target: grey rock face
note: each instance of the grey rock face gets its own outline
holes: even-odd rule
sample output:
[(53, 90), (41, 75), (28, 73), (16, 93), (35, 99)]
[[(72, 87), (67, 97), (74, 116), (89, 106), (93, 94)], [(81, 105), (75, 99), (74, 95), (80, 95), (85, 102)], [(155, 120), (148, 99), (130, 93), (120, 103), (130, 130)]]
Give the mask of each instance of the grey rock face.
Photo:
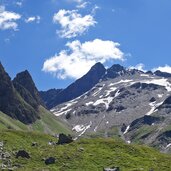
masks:
[[(118, 134), (129, 143), (135, 140), (151, 145), (155, 145), (154, 141), (158, 139), (157, 138), (171, 123), (171, 79), (158, 76), (150, 72), (146, 73), (142, 72), (142, 71), (126, 69), (118, 65), (112, 67), (105, 73), (106, 75), (105, 79), (101, 79), (98, 83), (89, 90), (83, 94), (76, 98), (67, 102), (60, 104), (50, 110), (54, 113), (53, 114), (59, 117), (72, 126), (73, 130), (77, 133), (78, 137), (85, 135), (94, 134), (101, 132), (104, 132), (104, 136), (106, 137), (112, 128), (115, 127), (118, 129)], [(116, 75), (114, 74), (119, 73)]]

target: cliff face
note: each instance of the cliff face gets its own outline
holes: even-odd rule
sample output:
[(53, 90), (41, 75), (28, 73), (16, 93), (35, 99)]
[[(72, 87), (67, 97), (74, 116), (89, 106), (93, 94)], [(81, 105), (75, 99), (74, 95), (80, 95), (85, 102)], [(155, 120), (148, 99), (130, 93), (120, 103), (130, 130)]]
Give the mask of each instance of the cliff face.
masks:
[(19, 93), (23, 99), (35, 109), (37, 109), (39, 105), (43, 105), (43, 103), (40, 97), (39, 93), (31, 76), (29, 72), (27, 71), (28, 70), (24, 71), (20, 73), (19, 72), (15, 78), (14, 77), (13, 84), (15, 88)]
[[(1, 111), (6, 114), (13, 118), (18, 120), (26, 124), (33, 123), (31, 122), (37, 121), (35, 120), (39, 118), (39, 115), (36, 109), (36, 108), (38, 104), (39, 98), (38, 98), (34, 100), (33, 94), (29, 93), (29, 90), (17, 82), (18, 79), (15, 79), (14, 83), (14, 85), (9, 76), (6, 72), (4, 68), (0, 62), (0, 111)], [(24, 83), (28, 84), (28, 88), (29, 88), (33, 87), (29, 85), (30, 81)], [(36, 92), (32, 90), (34, 89), (30, 89), (31, 92), (35, 93)]]

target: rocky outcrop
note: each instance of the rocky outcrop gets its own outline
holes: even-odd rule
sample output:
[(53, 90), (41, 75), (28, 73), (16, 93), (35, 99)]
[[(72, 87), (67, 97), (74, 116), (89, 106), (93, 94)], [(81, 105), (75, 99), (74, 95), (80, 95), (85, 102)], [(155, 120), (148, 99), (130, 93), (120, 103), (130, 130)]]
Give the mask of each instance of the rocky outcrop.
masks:
[(1, 63), (0, 66), (0, 111), (1, 111), (11, 117), (21, 121), (22, 122), (27, 124), (30, 123), (34, 122), (37, 118), (39, 118), (38, 114), (31, 105), (26, 102), (21, 96), (20, 94), (15, 88), (9, 76), (5, 71)]
[(59, 138), (58, 143), (59, 145), (68, 144), (72, 142), (73, 142), (73, 140), (71, 136), (69, 134), (68, 136), (64, 134), (59, 134)]
[(13, 81), (13, 84), (15, 88), (19, 93), (24, 100), (34, 108), (38, 108), (39, 105), (43, 105), (43, 103), (40, 97), (40, 95), (37, 89), (29, 72), (27, 70), (17, 74)]

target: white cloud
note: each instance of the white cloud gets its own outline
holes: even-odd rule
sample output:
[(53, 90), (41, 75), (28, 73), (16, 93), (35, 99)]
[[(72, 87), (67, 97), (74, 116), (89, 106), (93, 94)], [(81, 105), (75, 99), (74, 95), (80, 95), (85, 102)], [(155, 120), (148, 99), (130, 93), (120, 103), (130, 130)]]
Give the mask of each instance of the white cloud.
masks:
[(139, 63), (141, 64), (137, 64), (136, 66), (130, 66), (129, 69), (136, 69), (141, 71), (146, 72), (145, 68), (144, 70), (145, 66), (143, 63)]
[(167, 65), (163, 66), (162, 66), (155, 68), (152, 70), (153, 72), (159, 70), (163, 72), (171, 73), (171, 66)]
[(41, 17), (39, 16), (33, 16), (31, 17), (30, 17), (26, 19), (25, 20), (26, 23), (32, 23), (33, 22), (40, 23), (40, 21)]
[(80, 3), (75, 7), (80, 8), (86, 8), (89, 3), (90, 2), (82, 2), (84, 3)]
[(93, 26), (97, 23), (94, 18), (91, 14), (83, 16), (77, 12), (79, 11), (77, 10), (68, 11), (63, 9), (61, 10), (59, 10), (58, 13), (54, 14), (53, 21), (55, 23), (59, 23), (61, 26), (61, 30), (57, 31), (57, 33), (61, 36), (59, 37), (66, 38), (71, 38), (76, 37), (83, 34), (84, 33), (89, 29), (89, 27)]
[(14, 12), (6, 11), (4, 6), (0, 6), (0, 29), (3, 30), (12, 29), (16, 31), (18, 27), (18, 24), (15, 22), (21, 18), (21, 15), (18, 14)]
[(124, 60), (124, 54), (119, 48), (120, 44), (112, 41), (104, 41), (99, 39), (95, 39), (95, 40), (82, 43), (81, 42), (77, 40), (72, 42), (67, 43), (66, 45), (68, 49), (67, 50), (63, 50), (58, 54), (48, 59), (44, 62), (43, 69), (41, 69), (45, 72), (48, 72), (56, 76), (61, 79), (71, 78), (75, 78), (75, 79), (79, 78), (88, 72), (88, 71), (95, 63), (99, 62), (104, 63), (110, 60)]

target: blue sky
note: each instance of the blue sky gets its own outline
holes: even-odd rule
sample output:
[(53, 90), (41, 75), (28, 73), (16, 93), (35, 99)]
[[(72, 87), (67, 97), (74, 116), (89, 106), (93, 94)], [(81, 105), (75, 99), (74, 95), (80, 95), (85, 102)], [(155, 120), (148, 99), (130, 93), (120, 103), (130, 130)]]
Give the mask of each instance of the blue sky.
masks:
[(39, 0), (0, 0), (0, 60), (12, 78), (19, 72), (28, 69), (33, 77), (37, 86), (41, 90), (46, 90), (52, 88), (61, 88), (65, 87), (85, 73), (95, 62), (100, 61), (106, 66), (118, 63), (126, 67), (134, 66), (140, 69), (149, 70), (157, 68), (163, 71), (171, 72), (171, 68), (169, 66), (171, 62), (171, 55), (170, 51), (171, 41), (171, 1), (169, 0), (106, 0), (49, 0), (45, 1)]

